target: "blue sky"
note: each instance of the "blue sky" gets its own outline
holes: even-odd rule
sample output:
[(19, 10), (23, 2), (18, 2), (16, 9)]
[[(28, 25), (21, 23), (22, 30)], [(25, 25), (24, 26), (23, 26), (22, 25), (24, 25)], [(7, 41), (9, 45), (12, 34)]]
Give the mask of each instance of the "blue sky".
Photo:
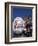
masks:
[(12, 19), (16, 18), (17, 17), (22, 17), (22, 18), (26, 16), (32, 16), (32, 8), (28, 8), (24, 7), (26, 8), (22, 7), (14, 7), (16, 6), (13, 7), (12, 5), (11, 10), (11, 15)]

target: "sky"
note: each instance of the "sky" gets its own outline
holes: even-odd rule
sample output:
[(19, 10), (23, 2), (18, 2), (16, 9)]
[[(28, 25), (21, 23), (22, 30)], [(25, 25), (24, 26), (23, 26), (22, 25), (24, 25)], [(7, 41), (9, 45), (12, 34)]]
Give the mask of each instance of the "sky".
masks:
[(32, 8), (24, 7), (20, 7), (12, 6), (11, 9), (11, 18), (13, 19), (17, 17), (22, 17), (22, 18), (26, 16), (32, 16)]

